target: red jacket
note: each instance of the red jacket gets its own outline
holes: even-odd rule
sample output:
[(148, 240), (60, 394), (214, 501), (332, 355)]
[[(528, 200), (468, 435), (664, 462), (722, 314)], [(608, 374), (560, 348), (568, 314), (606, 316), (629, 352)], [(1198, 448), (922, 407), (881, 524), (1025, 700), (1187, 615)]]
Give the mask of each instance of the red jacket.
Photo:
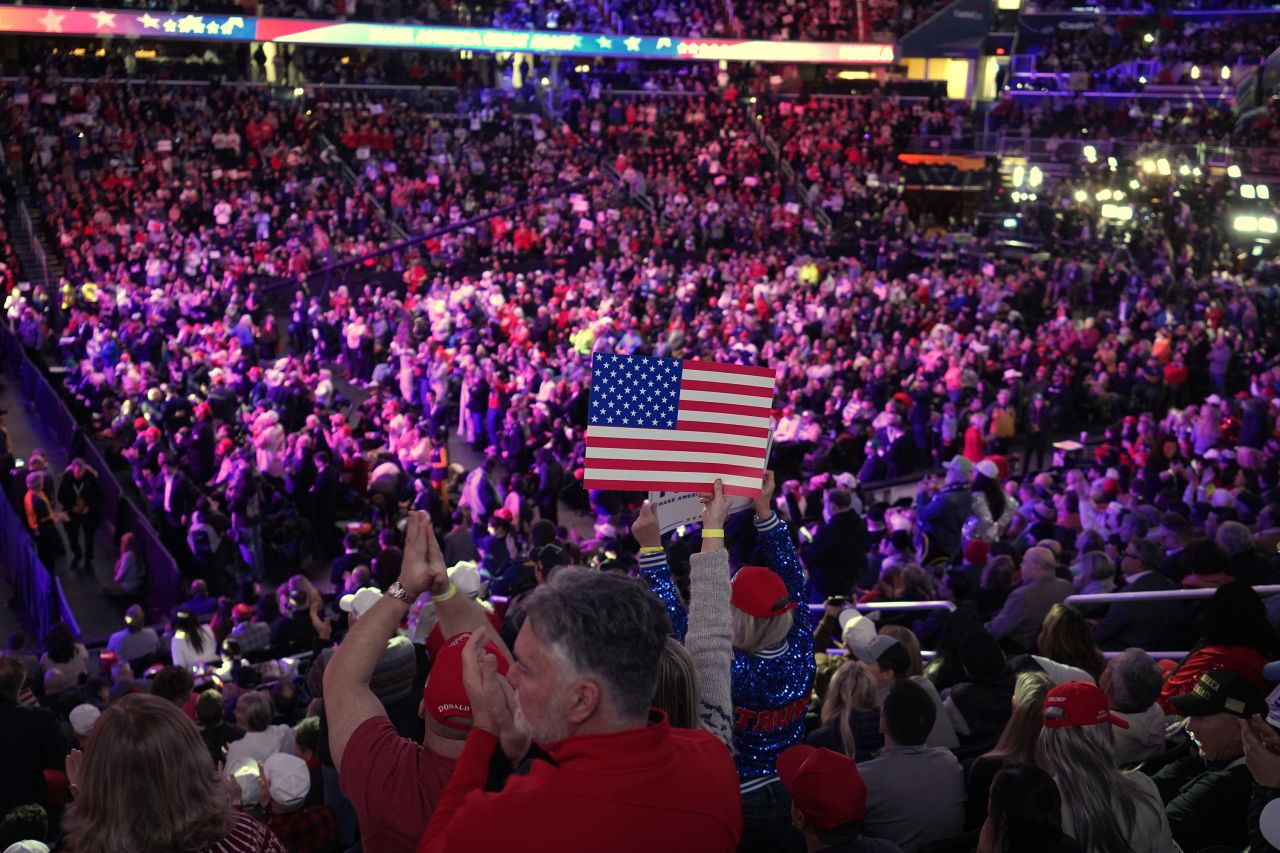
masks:
[(513, 850), (542, 851), (599, 850), (614, 853), (712, 853), (734, 851), (742, 832), (740, 797), (734, 763), (725, 745), (707, 732), (671, 728), (664, 715), (646, 727), (611, 734), (570, 737), (545, 749), (554, 763), (535, 758), (527, 773), (509, 776), (500, 792), (484, 792), (491, 757), (499, 742), (492, 735), (474, 728), (418, 848), (419, 853)]

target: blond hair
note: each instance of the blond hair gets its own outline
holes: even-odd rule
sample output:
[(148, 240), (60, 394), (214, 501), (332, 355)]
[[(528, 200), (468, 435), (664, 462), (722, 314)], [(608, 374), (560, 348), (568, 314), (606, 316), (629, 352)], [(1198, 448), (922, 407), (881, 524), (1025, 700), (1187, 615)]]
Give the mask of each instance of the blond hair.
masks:
[(698, 713), (700, 697), (700, 686), (694, 661), (683, 644), (671, 637), (667, 637), (659, 667), (658, 681), (652, 705), (666, 711), (671, 726), (676, 728), (693, 729), (703, 728)]
[(765, 649), (778, 645), (785, 639), (793, 624), (793, 615), (790, 611), (773, 617), (752, 616), (734, 607), (732, 611), (732, 646), (748, 654), (756, 654)]
[(850, 757), (855, 757), (857, 751), (851, 720), (852, 712), (860, 710), (872, 710), (878, 707), (875, 683), (868, 671), (855, 660), (850, 659), (844, 662), (833, 675), (820, 711), (820, 721), (823, 726), (835, 726), (839, 733), (844, 753)]
[(62, 821), (71, 853), (192, 853), (205, 849), (230, 832), (234, 823), (232, 802), (227, 788), (217, 779), (211, 757), (193, 721), (171, 702), (145, 694), (128, 694), (101, 714), (84, 749), (79, 792)]

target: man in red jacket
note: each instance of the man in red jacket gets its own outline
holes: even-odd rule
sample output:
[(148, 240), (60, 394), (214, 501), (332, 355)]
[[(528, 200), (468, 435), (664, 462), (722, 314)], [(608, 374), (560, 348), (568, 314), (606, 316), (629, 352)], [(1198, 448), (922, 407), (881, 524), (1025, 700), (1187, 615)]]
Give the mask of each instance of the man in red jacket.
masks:
[(509, 681), (497, 673), (497, 660), (485, 647), (501, 642), (489, 625), (474, 631), (463, 655), (463, 675), (474, 719), (471, 733), (419, 847), (420, 853), (522, 849), (711, 853), (734, 850), (743, 831), (737, 775), (726, 747), (708, 732), (671, 728), (664, 714), (650, 709), (670, 623), (659, 600), (636, 582), (620, 575), (565, 568), (525, 598), (525, 618), (517, 639)]

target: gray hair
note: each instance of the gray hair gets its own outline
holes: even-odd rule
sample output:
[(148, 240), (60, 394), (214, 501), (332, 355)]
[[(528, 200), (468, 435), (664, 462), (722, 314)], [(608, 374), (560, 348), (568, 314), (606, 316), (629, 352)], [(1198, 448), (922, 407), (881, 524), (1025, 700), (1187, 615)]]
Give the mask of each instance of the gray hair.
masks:
[(579, 568), (566, 567), (557, 571), (553, 579), (537, 588), (525, 598), (525, 620), (541, 641), (551, 646), (580, 676), (589, 676), (605, 686), (620, 713), (634, 717), (645, 717), (657, 687), (659, 667), (671, 626), (662, 602), (635, 579), (613, 573), (601, 573)]
[(258, 732), (265, 731), (270, 724), (274, 712), (271, 697), (265, 693), (256, 691), (240, 696), (237, 701), (237, 712), (242, 714), (245, 725), (252, 732)]
[(1146, 710), (1159, 698), (1164, 680), (1162, 672), (1154, 660), (1142, 649), (1130, 648), (1112, 658), (1100, 676), (1099, 685), (1107, 696), (1112, 707), (1118, 712), (1128, 714), (1140, 713)]
[(1218, 544), (1230, 555), (1234, 556), (1249, 551), (1253, 546), (1253, 537), (1251, 532), (1245, 524), (1237, 521), (1225, 521), (1218, 526), (1215, 538)]

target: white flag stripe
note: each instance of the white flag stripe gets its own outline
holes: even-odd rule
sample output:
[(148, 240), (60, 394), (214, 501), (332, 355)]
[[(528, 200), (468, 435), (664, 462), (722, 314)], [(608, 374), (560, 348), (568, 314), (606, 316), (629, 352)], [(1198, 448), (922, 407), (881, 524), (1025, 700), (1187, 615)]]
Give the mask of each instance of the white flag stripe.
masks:
[(590, 425), (588, 434), (593, 438), (614, 438), (630, 440), (650, 440), (684, 442), (705, 442), (745, 448), (765, 449), (769, 440), (767, 436), (754, 437), (686, 429), (677, 430), (666, 430)]
[[(703, 478), (698, 475), (686, 472), (672, 472), (660, 470), (616, 470), (603, 467), (590, 467), (585, 478), (589, 480), (638, 482), (649, 483), (672, 483), (695, 482)], [(759, 489), (761, 482), (761, 476), (749, 477), (735, 475), (713, 474), (706, 477), (708, 484), (718, 477), (726, 485), (731, 485)]]
[(593, 462), (606, 466), (609, 459), (631, 459), (652, 461), (658, 469), (663, 462), (714, 463), (746, 466), (759, 465), (763, 469), (765, 460), (763, 451), (738, 454), (732, 453), (709, 453), (679, 450), (674, 447), (670, 450), (648, 450), (617, 448), (588, 447), (586, 454), (586, 459), (590, 468)]
[(776, 381), (774, 377), (746, 375), (742, 374), (692, 369), (685, 367), (682, 372), (682, 380), (694, 380), (744, 385), (756, 388), (763, 388), (774, 389)]
[(762, 417), (768, 417), (771, 412), (772, 401), (761, 397), (752, 397), (729, 393), (704, 391), (682, 388), (679, 395), (680, 400), (687, 400), (750, 406), (757, 408)]
[(768, 418), (761, 415), (739, 415), (711, 412), (692, 411), (681, 408), (679, 412), (679, 419), (685, 421), (692, 421), (705, 423), (728, 424), (755, 427), (768, 427)]

